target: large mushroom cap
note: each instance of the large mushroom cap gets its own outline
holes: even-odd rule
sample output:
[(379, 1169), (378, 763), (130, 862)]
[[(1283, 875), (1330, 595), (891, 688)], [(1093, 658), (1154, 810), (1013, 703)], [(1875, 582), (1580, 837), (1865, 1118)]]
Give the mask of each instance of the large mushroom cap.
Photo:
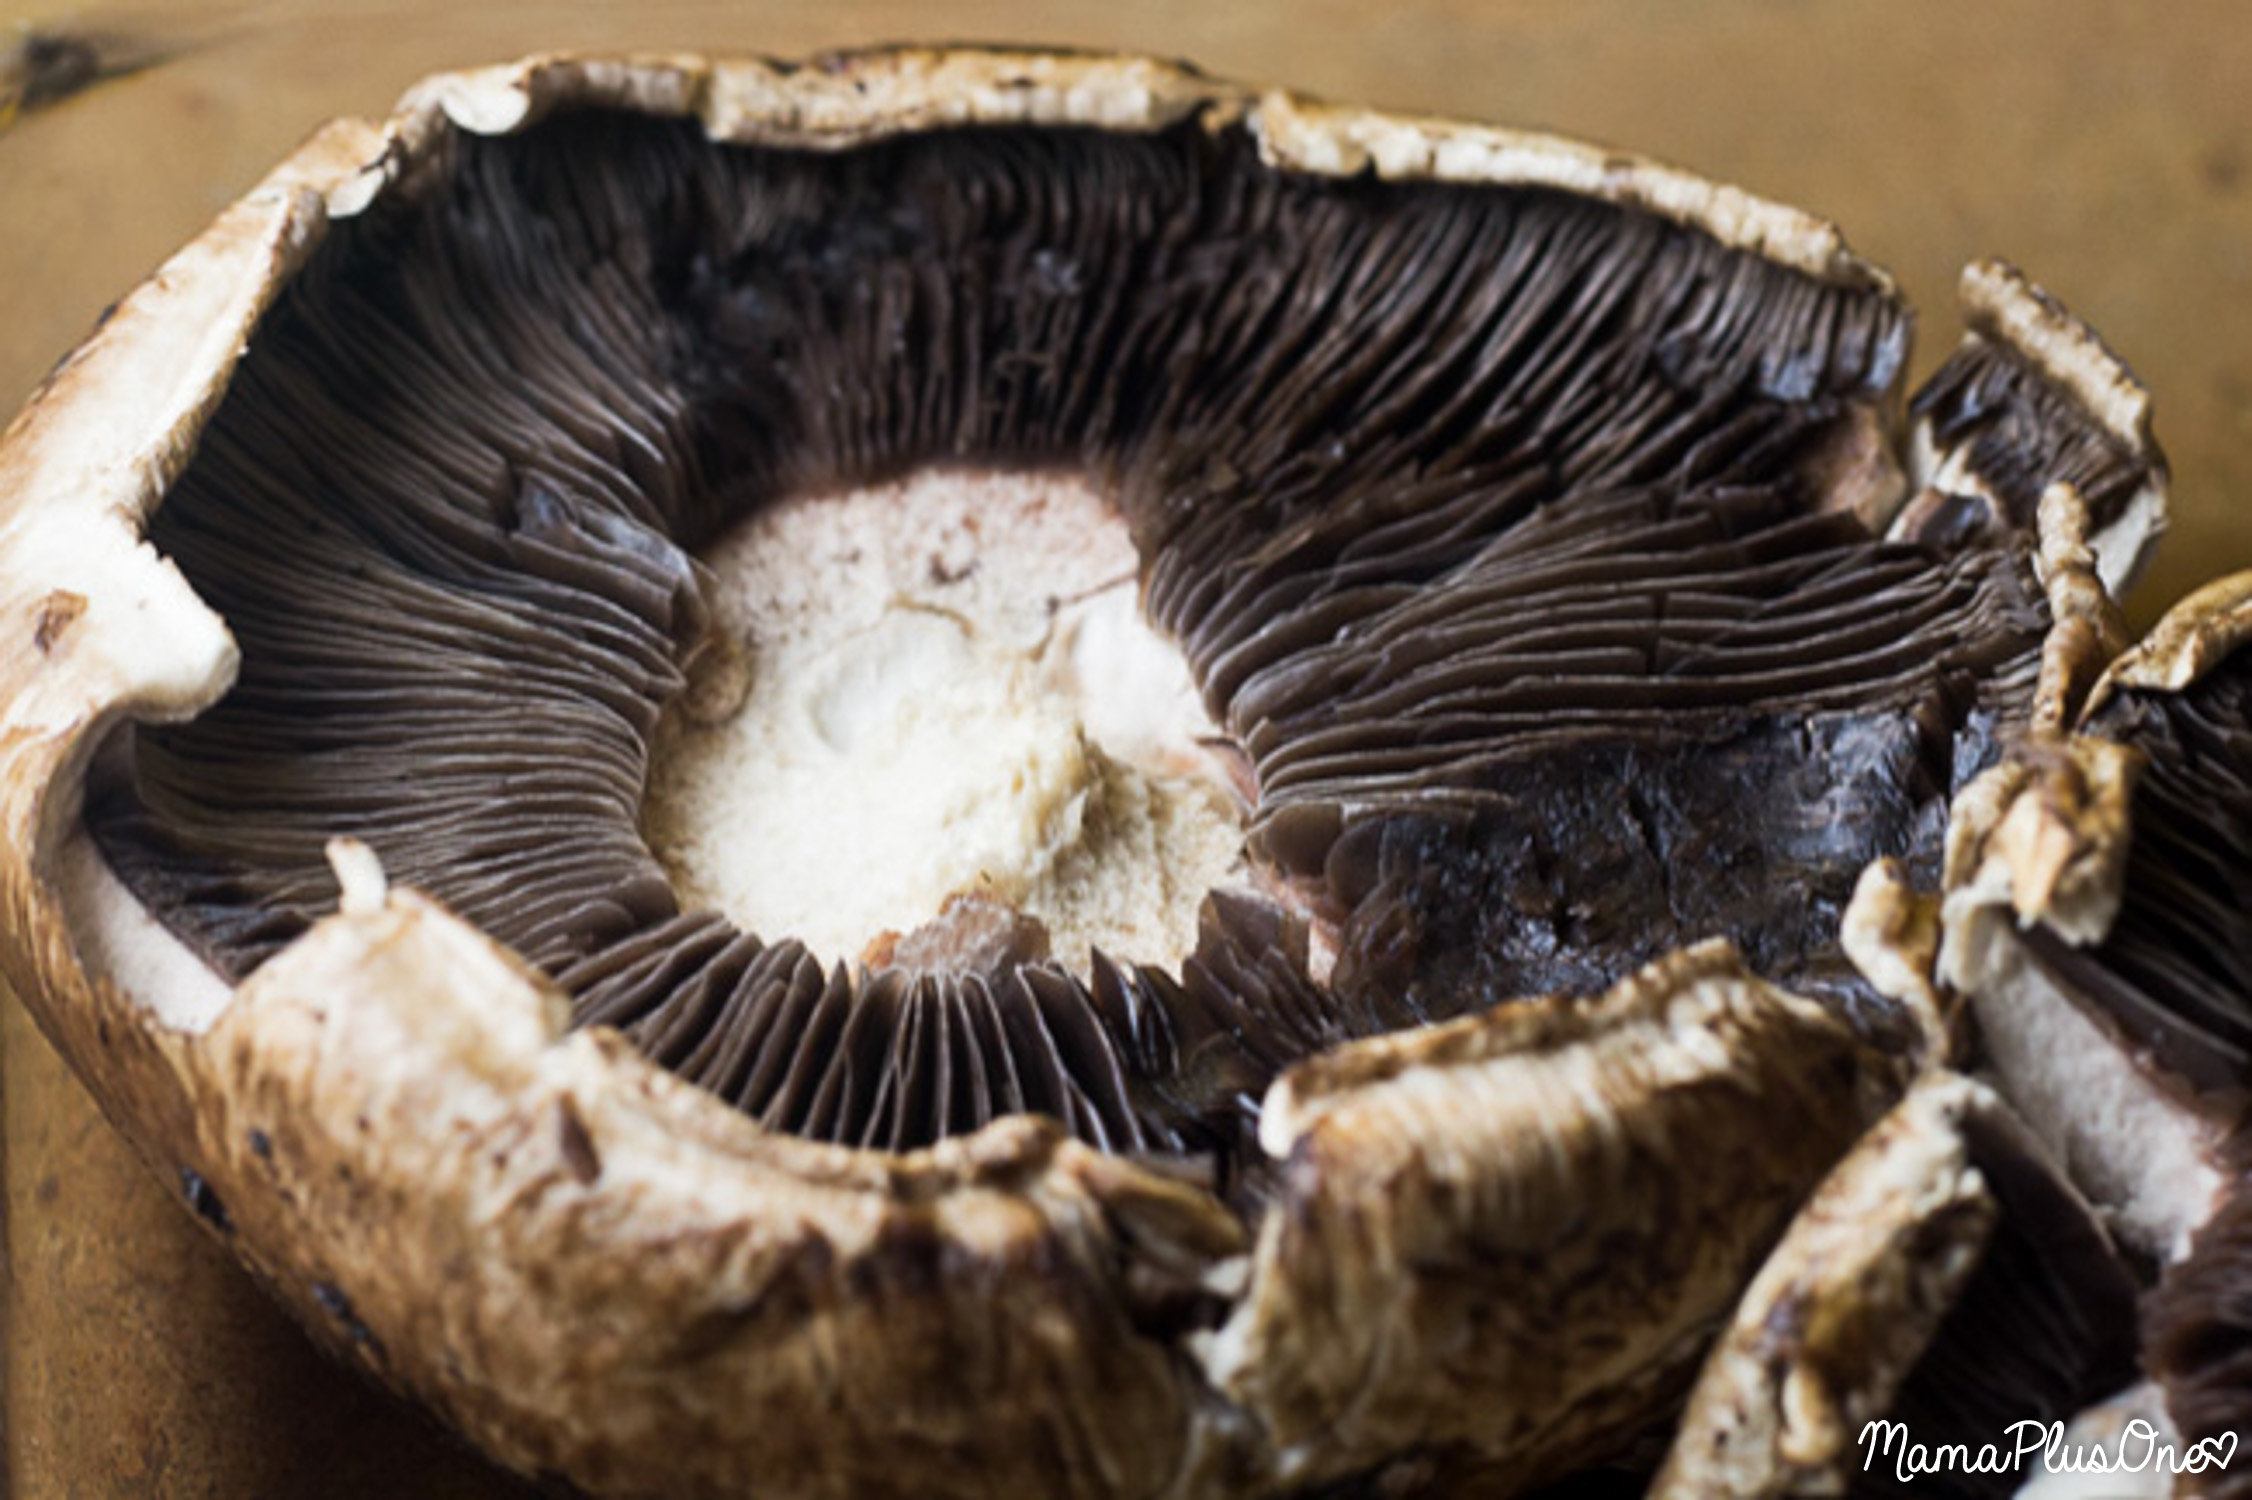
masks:
[[(2074, 321), (2003, 267), (1966, 278), (1972, 335), (1901, 425), (1907, 312), (1826, 224), (1634, 157), (1526, 134), (1261, 96), (1144, 59), (904, 50), (790, 64), (548, 59), (426, 83), (387, 122), (332, 125), (144, 286), (53, 378), (0, 445), (0, 586), (22, 628), (4, 669), (7, 970), (110, 1110), (316, 1331), (517, 1466), (611, 1494), (1192, 1493), (1430, 1477), (1511, 1492), (1651, 1451), (1740, 1293), (1804, 1199), (1898, 1091), (1931, 1015), (1846, 961), (1838, 919), (1871, 860), (1936, 886), (1950, 798), (2077, 702), (2113, 634), (2108, 598), (2156, 529), (2165, 478), (2133, 383)], [(884, 900), (804, 941), (863, 887)]]

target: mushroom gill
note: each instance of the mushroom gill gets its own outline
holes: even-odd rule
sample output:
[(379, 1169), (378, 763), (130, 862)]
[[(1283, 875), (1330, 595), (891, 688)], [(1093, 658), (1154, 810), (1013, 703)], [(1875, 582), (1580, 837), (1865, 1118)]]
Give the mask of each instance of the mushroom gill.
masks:
[[(150, 534), (241, 642), (242, 676), (223, 704), (185, 724), (139, 727), (89, 788), (88, 823), (127, 886), (224, 977), (240, 980), (334, 905), (322, 846), (339, 833), (558, 980), (577, 1009), (779, 1131), (900, 1150), (1029, 1110), (1111, 1150), (1216, 1155), (1224, 1181), (1251, 1164), (1260, 1096), (1284, 1068), (1340, 1042), (1541, 993), (1591, 994), (1687, 941), (1731, 937), (1755, 970), (1881, 1032), (1900, 1021), (1841, 957), (1834, 930), (1861, 868), (1894, 854), (1934, 882), (1947, 804), (2029, 711), (2049, 609), (2013, 516), (1875, 536), (1893, 474), (1878, 420), (1900, 378), (1905, 314), (1871, 277), (1812, 277), (1659, 217), (1543, 189), (1319, 178), (1270, 166), (1243, 123), (1199, 118), (1139, 135), (1064, 128), (954, 129), (825, 151), (711, 144), (692, 125), (578, 110), (500, 140), (457, 136), (403, 189), (336, 227), (272, 309)], [(867, 964), (685, 902), (643, 833), (653, 744), (713, 634), (712, 552), (753, 516), (938, 470), (1064, 474), (1093, 489), (1131, 542), (1147, 624), (1175, 646), (1248, 790), (1246, 878), (1207, 899), (1186, 953), (1048, 954), (1039, 933), (899, 953), (870, 932)], [(872, 836), (859, 856), (882, 868), (922, 857)]]
[(2252, 1479), (2240, 1463), (2229, 1473), (2245, 1434), (2252, 1429), (2252, 1200), (2240, 1181), (2198, 1232), (2186, 1257), (2170, 1268), (2146, 1304), (2143, 1330), (2149, 1370), (2165, 1392), (2167, 1412), (2186, 1440), (2207, 1446), (2223, 1462), (2197, 1493), (2213, 1500), (2238, 1500), (2252, 1492)]
[[(2244, 649), (2245, 578), (2223, 579), (2182, 601), (2139, 643), (2111, 664), (2065, 748), (2033, 754), (2020, 803), (2046, 806), (2057, 835), (2052, 862), (2085, 870), (2062, 918), (2035, 907), (2009, 938), (1963, 920), (1964, 969), (1981, 982), (1990, 1010), (1999, 1001), (2085, 1034), (2076, 1044), (2056, 1045), (2040, 1067), (2010, 1058), (2055, 1122), (2057, 1095), (2080, 1100), (2081, 1124), (2055, 1129), (2077, 1170), (2159, 1265), (2157, 1284), (2143, 1306), (2145, 1363), (2186, 1443), (2235, 1443), (2252, 1423), (2245, 1128), (2252, 1093), (2252, 653)], [(2035, 867), (2024, 843), (2004, 831), (2012, 810), (2001, 814), (1982, 835), (1988, 858), (2014, 869)], [(2245, 1481), (2221, 1476), (2202, 1493), (2241, 1494)], [(2093, 908), (2094, 918), (2075, 922), (2071, 906)]]
[(2131, 823), (2116, 917), (2099, 943), (2081, 947), (2036, 924), (2023, 935), (2036, 963), (2054, 982), (2116, 1027), (2124, 1044), (2201, 1091), (2241, 1095), (2252, 1077), (2252, 654), (2240, 650), (2181, 692), (2123, 685), (2086, 719), (2084, 734), (2133, 748), (2142, 768), (2131, 789)]

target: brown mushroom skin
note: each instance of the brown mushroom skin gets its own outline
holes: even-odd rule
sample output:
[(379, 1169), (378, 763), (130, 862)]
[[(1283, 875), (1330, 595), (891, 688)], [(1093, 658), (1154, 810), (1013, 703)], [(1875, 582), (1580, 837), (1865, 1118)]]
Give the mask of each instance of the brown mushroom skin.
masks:
[[(602, 1494), (802, 1494), (1159, 1493), (1182, 1462), (1199, 1395), (1188, 1364), (1163, 1341), (1169, 1296), (1239, 1247), (1235, 1223), (1199, 1194), (1146, 1177), (1065, 1140), (1052, 1123), (1015, 1119), (932, 1152), (890, 1160), (772, 1137), (648, 1065), (613, 1035), (560, 1033), (558, 998), (536, 975), (429, 903), (399, 892), (379, 911), (337, 916), (254, 977), (187, 1066), (199, 1174), (258, 1268), (324, 1342), (354, 1365), (411, 1388), (513, 1468), (562, 1474)], [(738, 1169), (732, 1191), (701, 1182), (682, 1154), (719, 1151)], [(651, 1448), (677, 1455), (662, 1489), (648, 1488)], [(580, 1313), (570, 1329), (535, 1311), (558, 1298)], [(466, 987), (487, 1002), (473, 1018), (450, 1003)]]
[[(1897, 1492), (1874, 1454), (1871, 1422), (1887, 1419), (1918, 1442), (1990, 1442), (2013, 1422), (2054, 1420), (2132, 1380), (2134, 1284), (2101, 1227), (1997, 1095), (1980, 1083), (1936, 1065), (1853, 1148), (1816, 1190), (1754, 1280), (1705, 1365), (1653, 1493), (1665, 1499)], [(1948, 1494), (2014, 1493), (2019, 1473), (1932, 1478)]]
[(1654, 1492), (1662, 1497), (1772, 1496), (1806, 1492), (1844, 1492), (1862, 1423), (1888, 1411), (1898, 1378), (1922, 1351), (1932, 1326), (1961, 1292), (1993, 1230), (1996, 1212), (1952, 1127), (1976, 1089), (1961, 1078), (1934, 1072), (1869, 1132), (1817, 1189), (1751, 1285), (1704, 1367)]
[(1615, 1451), (1677, 1403), (1712, 1332), (1800, 1200), (1860, 1133), (1891, 1087), (1889, 1066), (1825, 1011), (1750, 977), (1726, 945), (1707, 943), (1651, 966), (1596, 1001), (1536, 1001), (1350, 1048), (1288, 1074), (1270, 1101), (1263, 1136), (1286, 1151), (1283, 1189), (1261, 1232), (1250, 1293), (1218, 1341), (1221, 1386), (1261, 1420), (1290, 1475), (1333, 1477), (1402, 1450), (1481, 1493), (1519, 1493)]

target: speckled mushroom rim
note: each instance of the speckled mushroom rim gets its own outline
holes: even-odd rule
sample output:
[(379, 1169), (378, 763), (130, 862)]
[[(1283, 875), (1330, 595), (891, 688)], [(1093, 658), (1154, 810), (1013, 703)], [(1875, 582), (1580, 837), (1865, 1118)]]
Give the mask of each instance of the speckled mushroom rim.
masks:
[[(1321, 1237), (1271, 1224), (1255, 1257), (1239, 1223), (1203, 1194), (1019, 1118), (909, 1156), (858, 1152), (775, 1137), (599, 1034), (567, 1034), (553, 987), (443, 910), (360, 869), (346, 909), (229, 994), (151, 999), (197, 966), (121, 900), (73, 903), (106, 879), (78, 826), (88, 758), (118, 724), (187, 719), (225, 694), (237, 664), (227, 629), (140, 537), (150, 513), (185, 466), (261, 315), (327, 230), (421, 168), (447, 131), (511, 132), (568, 103), (694, 116), (716, 140), (833, 147), (945, 124), (1057, 123), (1149, 131), (1192, 115), (1248, 122), (1269, 162), (1291, 170), (1548, 186), (1653, 212), (1823, 280), (1886, 287), (1825, 222), (1637, 157), (1525, 132), (1386, 115), (1249, 91), (1150, 59), (906, 49), (789, 65), (753, 60), (541, 58), (423, 84), (390, 120), (332, 123), (155, 274), (43, 386), (0, 443), (0, 822), (8, 975), (111, 1114), (192, 1181), (191, 1200), (334, 1346), (430, 1401), (507, 1463), (615, 1494), (646, 1492), (653, 1455), (673, 1465), (663, 1484), (700, 1492), (751, 1483), (843, 1493), (900, 1480), (899, 1452), (866, 1434), (917, 1432), (923, 1492), (1159, 1493), (1318, 1476), (1323, 1401), (1290, 1384), (1338, 1378), (1318, 1357), (1293, 1366), (1292, 1284), (1326, 1275)], [(1550, 1021), (1518, 1017), (1368, 1044), (1369, 1080), (1350, 1057), (1288, 1096), (1300, 1103), (1331, 1078), (1343, 1092), (1274, 1140), (1309, 1160), (1296, 1222), (1350, 1236), (1398, 1138), (1348, 1129), (1354, 1110), (1428, 1109), (1448, 1087), (1492, 1088), (1475, 1069), (1536, 1045)], [(1656, 1034), (1719, 1025), (1754, 1053), (1843, 1047), (1817, 1012), (1751, 980), (1725, 951), (1686, 954), (1623, 988), (1614, 1010)], [(2021, 346), (2092, 411), (2141, 430), (2106, 357), (1999, 271), (1973, 285), (1974, 336)], [(1202, 1350), (1135, 1334), (1164, 1296), (1226, 1297), (1248, 1312)], [(1423, 1160), (1467, 1163), (1466, 1202), (1500, 1189), (1432, 1115)], [(1428, 1047), (1469, 1071), (1402, 1086), (1383, 1061)], [(1475, 1214), (1430, 1221), (1458, 1252), (1481, 1231)], [(746, 1425), (766, 1444), (755, 1463), (737, 1450)], [(1365, 1377), (1387, 1354), (1374, 1347), (1346, 1367)], [(1379, 1446), (1392, 1412), (1363, 1413)], [(887, 1355), (840, 1374), (856, 1350)], [(1399, 1246), (1351, 1270), (1370, 1277)], [(1722, 1071), (1751, 1065), (1723, 1046)]]
[[(1924, 1350), (1936, 1309), (1951, 1308), (1972, 1276), (2000, 1212), (1974, 1164), (1960, 1122), (1971, 1110), (2003, 1108), (1981, 1085), (1938, 1068), (1921, 1077), (1898, 1106), (1869, 1131), (1819, 1188), (1753, 1282), (1706, 1365), (1652, 1494), (1670, 1500), (1842, 1491), (1856, 1465), (1862, 1424), (1889, 1413), (1893, 1389)], [(1804, 1348), (1791, 1349), (1784, 1328), (1801, 1332)]]
[[(2146, 465), (2148, 475), (2113, 516), (2096, 526), (2083, 517), (2077, 528), (2090, 553), (2086, 561), (2107, 597), (2116, 601), (2139, 576), (2165, 526), (2165, 468), (2153, 434), (2149, 393), (2119, 356), (2056, 299), (2005, 262), (1984, 259), (1966, 266), (1959, 279), (1958, 304), (1965, 328), (1959, 353), (1975, 353), (1982, 347), (2008, 350), (2071, 402), (2093, 427)], [(1993, 485), (1936, 437), (1930, 419), (1912, 424), (1910, 469), (1913, 482), (1978, 494), (1997, 504)]]
[[(2132, 1378), (2135, 1287), (2097, 1220), (2000, 1096), (1985, 1084), (1933, 1065), (1823, 1180), (1754, 1279), (1704, 1365), (1651, 1496), (1667, 1500), (1847, 1493), (1856, 1472), (1900, 1466), (1879, 1456), (1955, 1423), (1977, 1440), (2007, 1421), (2057, 1419), (2056, 1390)], [(2075, 1324), (2098, 1335), (2091, 1343), (2059, 1330)], [(2060, 1376), (2082, 1359), (2092, 1367)]]
[(2170, 607), (2146, 635), (2122, 653), (2109, 665), (2090, 693), (2086, 711), (2093, 714), (2120, 688), (2180, 692), (2189, 688), (2252, 639), (2252, 572), (2239, 572), (2203, 585)]

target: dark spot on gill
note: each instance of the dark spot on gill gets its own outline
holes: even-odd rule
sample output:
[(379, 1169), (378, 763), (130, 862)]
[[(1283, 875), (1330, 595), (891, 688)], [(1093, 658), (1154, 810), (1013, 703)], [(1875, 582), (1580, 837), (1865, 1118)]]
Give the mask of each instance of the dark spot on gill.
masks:
[(557, 1102), (559, 1147), (565, 1163), (573, 1178), (582, 1185), (590, 1185), (601, 1175), (602, 1161), (590, 1134), (568, 1099)]
[(367, 1348), (379, 1359), (383, 1353), (381, 1343), (358, 1317), (350, 1299), (340, 1288), (329, 1282), (316, 1282), (312, 1288), (313, 1299), (320, 1309), (338, 1323), (352, 1343)]
[(202, 1219), (222, 1235), (231, 1234), (233, 1225), (222, 1201), (204, 1178), (192, 1168), (181, 1166), (177, 1172), (183, 1193), (190, 1208)]

